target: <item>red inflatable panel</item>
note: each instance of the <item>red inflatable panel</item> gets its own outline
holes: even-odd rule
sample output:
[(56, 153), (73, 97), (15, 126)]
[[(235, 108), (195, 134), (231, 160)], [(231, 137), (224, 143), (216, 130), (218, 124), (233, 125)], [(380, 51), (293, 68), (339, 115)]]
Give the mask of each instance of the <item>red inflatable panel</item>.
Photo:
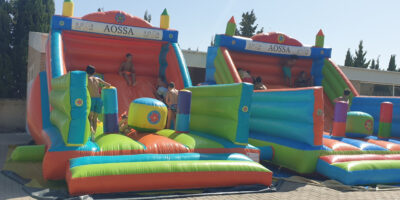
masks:
[[(131, 15), (122, 11), (108, 11), (106, 12), (97, 12), (85, 15), (80, 19), (91, 21), (101, 22), (106, 23), (117, 24), (121, 25), (134, 26), (148, 28), (153, 28), (153, 26), (148, 22), (140, 18)], [(125, 19), (118, 22), (116, 19), (117, 15), (125, 16), (122, 18)]]
[(390, 142), (381, 140), (367, 139), (363, 140), (365, 141), (373, 144), (375, 144), (382, 147), (390, 150), (391, 151), (400, 151), (400, 145), (395, 143)]
[[(248, 54), (239, 52), (229, 51), (231, 57), (236, 68), (239, 68), (250, 71), (250, 74), (254, 77), (260, 76), (268, 89), (278, 89), (289, 88), (285, 83), (283, 71), (281, 65), (283, 61), (282, 59), (277, 57), (253, 54)], [(310, 75), (312, 64), (312, 60), (308, 59), (298, 59), (295, 65), (292, 69), (292, 85), (295, 79), (297, 78), (301, 71), (305, 71), (308, 78)]]
[(332, 139), (327, 138), (323, 138), (323, 144), (329, 148), (335, 151), (355, 151), (360, 150), (360, 149), (356, 147), (349, 144), (345, 143)]
[(190, 150), (186, 146), (175, 141), (169, 138), (155, 134), (137, 134), (130, 137), (146, 146), (146, 152), (156, 153), (159, 154), (180, 153), (188, 153)]
[(265, 34), (266, 33), (257, 34), (250, 38), (254, 40), (255, 41), (265, 42), (269, 43), (286, 45), (297, 46), (303, 46), (302, 43), (295, 39), (290, 37), (285, 34), (276, 32), (272, 32)]

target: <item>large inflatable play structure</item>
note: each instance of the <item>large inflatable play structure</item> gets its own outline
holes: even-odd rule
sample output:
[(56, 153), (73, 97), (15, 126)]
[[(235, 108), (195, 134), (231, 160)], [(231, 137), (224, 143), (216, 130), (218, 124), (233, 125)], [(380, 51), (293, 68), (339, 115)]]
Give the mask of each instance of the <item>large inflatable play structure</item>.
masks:
[[(138, 191), (152, 191), (184, 189), (230, 187), (244, 185), (271, 185), (272, 173), (266, 168), (259, 164), (260, 150), (248, 143), (251, 100), (253, 89), (252, 84), (242, 83), (196, 87), (192, 87), (186, 64), (178, 44), (178, 31), (169, 28), (169, 17), (166, 9), (161, 16), (160, 27), (155, 27), (144, 20), (121, 11), (98, 12), (89, 14), (80, 18), (72, 17), (73, 7), (66, 1), (63, 16), (53, 16), (46, 48), (46, 70), (41, 72), (33, 83), (27, 99), (27, 128), (36, 143), (45, 146), (43, 162), (43, 175), (46, 180), (66, 180), (70, 195)], [(88, 88), (88, 76), (85, 71), (87, 65), (96, 66), (96, 76), (102, 78), (113, 86), (100, 91), (103, 106), (96, 134), (92, 137), (88, 117), (92, 103)], [(169, 82), (174, 82), (179, 92), (175, 130), (165, 129), (168, 110), (164, 102), (154, 99), (158, 77), (163, 77)], [(132, 54), (136, 78), (136, 85), (130, 87), (117, 71), (127, 52)], [(127, 113), (129, 127), (135, 129), (134, 133), (127, 135), (118, 133), (118, 121), (122, 113)], [(29, 146), (27, 150), (16, 149), (14, 157), (20, 152), (29, 152)], [(268, 155), (272, 155), (271, 147)]]
[[(340, 69), (330, 58), (332, 49), (324, 47), (324, 35), (322, 31), (318, 32), (314, 46), (306, 46), (297, 40), (282, 33), (273, 32), (265, 34), (258, 34), (250, 38), (234, 36), (236, 25), (233, 16), (227, 26), (225, 34), (219, 34), (215, 36), (214, 46), (208, 47), (206, 73), (206, 84), (235, 84), (244, 82), (245, 78), (241, 74), (241, 69), (255, 77), (260, 77), (268, 89), (254, 91), (252, 95), (249, 124), (249, 143), (261, 149), (261, 159), (270, 161), (275, 164), (302, 174), (307, 174), (317, 172), (329, 178), (337, 180), (349, 185), (366, 185), (400, 183), (400, 140), (395, 139), (400, 136), (400, 99), (389, 97), (370, 97), (360, 96), (351, 83)], [(305, 74), (311, 81), (308, 87), (293, 87), (296, 78)], [(286, 73), (283, 68), (285, 63), (294, 58), (296, 63), (289, 69), (292, 76), (290, 85), (285, 80)], [(348, 102), (337, 98), (343, 95), (345, 90), (350, 91)], [(271, 146), (273, 150), (273, 156), (270, 160), (265, 155), (264, 148), (268, 156)]]

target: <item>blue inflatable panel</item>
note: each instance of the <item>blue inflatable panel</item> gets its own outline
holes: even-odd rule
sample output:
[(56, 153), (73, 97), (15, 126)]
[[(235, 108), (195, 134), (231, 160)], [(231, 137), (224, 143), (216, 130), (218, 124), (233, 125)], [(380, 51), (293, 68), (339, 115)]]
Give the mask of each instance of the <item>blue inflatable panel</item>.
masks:
[(396, 97), (354, 97), (352, 101), (352, 104), (350, 108), (351, 111), (360, 111), (365, 112), (373, 116), (374, 120), (374, 134), (377, 134), (379, 129), (380, 111), (380, 105), (381, 103), (386, 101), (394, 103), (393, 104), (393, 114), (392, 129), (391, 136), (394, 137), (400, 137), (400, 98)]
[(296, 149), (304, 150), (308, 151), (323, 150), (330, 150), (323, 146), (313, 146), (303, 143), (287, 139), (272, 136), (268, 136), (263, 134), (252, 132), (249, 133), (249, 138), (255, 139), (258, 140), (265, 141), (285, 146)]
[(400, 169), (375, 169), (371, 166), (370, 168), (363, 170), (352, 171), (348, 171), (330, 164), (324, 161), (325, 160), (318, 159), (317, 166), (317, 172), (331, 179), (337, 180), (344, 184), (349, 185), (368, 185), (381, 184), (400, 183)]
[(113, 163), (136, 162), (141, 162), (162, 161), (166, 161), (189, 160), (227, 160), (248, 161), (252, 161), (250, 158), (242, 154), (237, 153), (227, 154), (213, 154), (191, 153), (182, 153), (180, 154), (147, 154), (131, 155), (109, 156), (91, 156), (75, 158), (70, 160), (70, 168), (84, 165), (95, 164)]
[(271, 161), (273, 157), (274, 154), (273, 149), (271, 146), (265, 146), (261, 147), (257, 147), (260, 149), (260, 160), (266, 160)]

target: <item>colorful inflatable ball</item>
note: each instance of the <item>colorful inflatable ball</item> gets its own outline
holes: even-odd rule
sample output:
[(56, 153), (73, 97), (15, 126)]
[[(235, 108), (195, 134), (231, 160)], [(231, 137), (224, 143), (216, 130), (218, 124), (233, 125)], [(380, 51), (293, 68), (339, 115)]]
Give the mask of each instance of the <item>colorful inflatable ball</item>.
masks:
[(374, 119), (373, 118), (370, 114), (364, 112), (356, 111), (352, 111), (347, 113), (346, 132), (346, 136), (349, 137), (364, 137), (369, 136), (373, 134)]
[(162, 102), (156, 99), (150, 98), (138, 98), (131, 102), (129, 107), (128, 120), (128, 125), (136, 130), (140, 132), (155, 132), (153, 131), (164, 129), (166, 124), (167, 116), (168, 111), (166, 105)]

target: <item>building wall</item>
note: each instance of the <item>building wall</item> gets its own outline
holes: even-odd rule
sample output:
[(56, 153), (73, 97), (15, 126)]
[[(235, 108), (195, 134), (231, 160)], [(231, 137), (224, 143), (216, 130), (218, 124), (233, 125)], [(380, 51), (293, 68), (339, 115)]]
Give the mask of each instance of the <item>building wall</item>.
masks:
[(25, 100), (9, 99), (0, 99), (0, 133), (11, 132), (17, 132), (24, 131), (26, 122), (25, 119), (26, 113), (26, 109)]

